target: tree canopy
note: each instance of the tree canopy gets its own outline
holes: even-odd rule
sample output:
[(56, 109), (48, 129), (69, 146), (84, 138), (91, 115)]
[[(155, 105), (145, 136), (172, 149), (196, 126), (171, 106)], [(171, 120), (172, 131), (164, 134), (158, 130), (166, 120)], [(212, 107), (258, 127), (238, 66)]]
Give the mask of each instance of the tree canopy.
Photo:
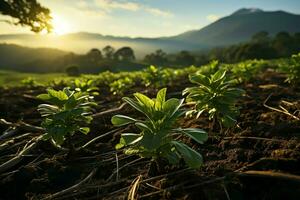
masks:
[(28, 26), (32, 29), (30, 30), (37, 33), (45, 30), (51, 32), (52, 29), (50, 11), (48, 8), (44, 7), (39, 3), (35, 0), (0, 0), (0, 14), (10, 16), (13, 18), (17, 20), (18, 21), (6, 21), (8, 22), (15, 25)]

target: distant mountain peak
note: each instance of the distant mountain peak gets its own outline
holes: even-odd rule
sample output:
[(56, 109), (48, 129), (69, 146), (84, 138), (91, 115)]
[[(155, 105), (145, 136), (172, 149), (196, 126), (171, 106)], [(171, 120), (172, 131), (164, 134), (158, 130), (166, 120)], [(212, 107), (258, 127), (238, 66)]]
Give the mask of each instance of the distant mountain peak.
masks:
[(242, 15), (256, 13), (265, 12), (261, 9), (257, 8), (243, 8), (241, 9), (240, 9), (233, 13), (232, 15)]

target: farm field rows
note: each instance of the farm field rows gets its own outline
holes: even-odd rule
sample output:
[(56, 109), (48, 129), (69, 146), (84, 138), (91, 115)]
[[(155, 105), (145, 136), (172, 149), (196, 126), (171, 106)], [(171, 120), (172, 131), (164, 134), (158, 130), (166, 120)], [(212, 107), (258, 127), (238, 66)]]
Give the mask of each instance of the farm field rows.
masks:
[[(162, 69), (152, 66), (143, 71), (115, 73), (105, 72), (98, 75), (86, 75), (48, 83), (42, 82), (38, 79), (25, 81), (19, 86), (0, 88), (0, 199), (178, 199), (299, 199), (300, 195), (300, 99), (299, 77), (300, 67), (300, 54), (291, 58), (271, 61), (255, 60), (228, 65), (214, 61), (205, 66), (180, 69)], [(168, 150), (155, 149), (155, 154), (140, 143), (141, 137), (128, 142), (123, 134), (141, 132), (142, 137), (149, 128), (149, 115), (155, 127), (160, 127), (163, 120), (169, 117), (173, 127), (163, 127), (164, 130), (180, 127), (191, 131), (186, 135), (175, 134), (169, 136), (172, 141), (162, 142)], [(63, 132), (61, 137), (56, 137), (51, 126), (59, 126), (52, 122), (61, 102), (65, 110), (84, 107), (79, 115), (85, 117), (75, 124), (68, 118), (71, 127), (84, 133), (67, 135), (68, 131)], [(181, 94), (186, 88), (201, 87), (210, 92), (198, 94), (203, 98), (208, 97), (214, 89), (212, 99), (224, 90), (219, 99), (227, 102), (234, 114), (223, 110), (226, 105), (218, 106), (216, 101), (210, 104), (210, 100), (203, 106), (194, 107), (188, 99)], [(169, 116), (162, 106), (171, 98), (179, 104)], [(173, 121), (173, 117), (180, 109), (185, 111), (195, 109), (199, 112), (199, 117), (178, 114), (178, 119)], [(59, 97), (53, 102), (49, 96), (37, 96), (46, 93), (49, 87), (61, 92)], [(80, 94), (95, 97), (86, 103), (96, 103), (91, 107), (80, 102)], [(66, 106), (67, 98), (71, 98), (78, 91), (78, 99), (74, 104)], [(189, 151), (183, 152), (179, 142), (184, 143), (198, 154)], [(139, 98), (140, 107), (131, 102), (134, 92)], [(171, 161), (168, 151), (176, 152), (175, 165)], [(226, 91), (236, 89), (242, 92), (225, 96)], [(135, 92), (143, 94), (151, 98), (158, 97), (152, 102)], [(198, 136), (206, 131), (207, 138)], [(111, 120), (115, 115), (119, 116), (118, 121)], [(87, 106), (90, 114), (83, 114)], [(48, 95), (57, 94), (48, 90)], [(68, 93), (66, 87), (75, 92)], [(162, 94), (166, 88), (166, 97)], [(132, 150), (126, 153), (123, 149)], [(174, 145), (169, 149), (169, 143)], [(144, 109), (151, 108), (149, 112)], [(183, 98), (182, 104), (178, 103)], [(45, 136), (48, 132), (47, 141)]]

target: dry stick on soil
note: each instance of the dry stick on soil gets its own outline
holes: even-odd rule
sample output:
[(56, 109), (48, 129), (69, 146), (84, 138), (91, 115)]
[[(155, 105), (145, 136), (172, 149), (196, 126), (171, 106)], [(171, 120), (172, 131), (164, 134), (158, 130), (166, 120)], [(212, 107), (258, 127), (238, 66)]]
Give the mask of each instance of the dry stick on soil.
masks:
[(89, 180), (96, 174), (97, 170), (97, 168), (94, 168), (89, 174), (88, 176), (78, 183), (66, 189), (49, 196), (43, 199), (44, 200), (54, 199), (58, 197), (73, 191), (77, 189), (82, 185)]
[(119, 171), (125, 168), (130, 165), (135, 163), (145, 158), (139, 158), (137, 159), (132, 161), (128, 163), (116, 170), (114, 172), (107, 180), (107, 182), (111, 180), (115, 174), (116, 175), (118, 172), (119, 174)]
[(27, 142), (25, 140), (21, 140), (23, 139), (28, 136), (33, 134), (31, 133), (27, 133), (16, 137), (14, 137), (14, 138), (7, 141), (6, 141), (0, 145), (0, 151), (5, 150), (3, 149), (7, 150), (5, 149), (11, 146), (11, 145), (15, 144), (15, 142), (20, 140), (23, 141)]
[(292, 113), (287, 112), (286, 109), (279, 109), (269, 106), (266, 104), (267, 102), (273, 94), (272, 92), (266, 99), (263, 104), (265, 107), (271, 109), (271, 110), (279, 112), (287, 115), (293, 118), (293, 119), (300, 120), (300, 118), (296, 116), (291, 114)]
[(288, 162), (293, 160), (281, 158), (273, 159), (275, 158), (262, 157), (264, 158), (260, 158), (260, 159), (253, 162), (234, 171), (235, 172), (249, 171), (258, 167), (255, 166), (264, 166), (268, 165), (265, 163), (280, 162)]
[(115, 154), (116, 160), (116, 164), (117, 170), (116, 177), (116, 181), (118, 181), (119, 175), (119, 162), (117, 153)]
[[(140, 184), (155, 180), (169, 176), (177, 175), (187, 171), (193, 170), (189, 168), (185, 168), (185, 169), (180, 170), (166, 174), (153, 177), (147, 179), (140, 182)], [(106, 196), (114, 196), (119, 193), (122, 192), (124, 192), (129, 189), (130, 186), (127, 186), (118, 190), (105, 195)], [(87, 187), (90, 188), (99, 188), (99, 186), (93, 186), (91, 187)], [(105, 185), (108, 186), (112, 184), (116, 184), (116, 182), (115, 182)], [(96, 199), (98, 199), (97, 197)]]
[(128, 198), (126, 199), (131, 200), (136, 200), (139, 198), (136, 198), (139, 186), (140, 181), (142, 177), (142, 175), (139, 175), (133, 182), (130, 189), (128, 193)]
[(125, 103), (121, 104), (118, 108), (114, 108), (101, 112), (97, 113), (92, 115), (93, 118), (95, 118), (108, 114), (122, 110), (127, 103)]
[(282, 180), (295, 182), (300, 183), (300, 176), (291, 174), (282, 173), (278, 172), (266, 171), (261, 171), (249, 170), (251, 171), (239, 172), (235, 172), (234, 175), (250, 177), (267, 178), (281, 179)]
[(15, 123), (9, 122), (4, 119), (0, 119), (0, 124), (8, 126), (15, 127), (27, 130), (28, 131), (36, 131), (38, 132), (43, 131), (45, 130), (41, 127), (36, 126), (26, 123), (22, 121)]
[(9, 169), (13, 167), (22, 161), (24, 157), (25, 156), (31, 152), (37, 145), (38, 143), (42, 138), (42, 136), (41, 136), (34, 138), (26, 144), (22, 151), (18, 153), (18, 155), (11, 159), (1, 165), (0, 166), (0, 174)]
[(84, 145), (76, 149), (76, 151), (78, 151), (85, 148), (96, 141), (109, 135), (120, 131), (124, 131), (126, 128), (125, 129), (119, 128), (117, 129), (115, 129), (108, 132), (97, 137), (96, 137), (88, 142)]
[(9, 127), (8, 129), (4, 131), (4, 132), (0, 137), (0, 141), (13, 136), (17, 134), (18, 130), (16, 127)]
[(238, 139), (246, 139), (259, 140), (268, 141), (279, 142), (283, 142), (287, 140), (279, 139), (265, 138), (259, 137), (255, 137), (239, 136), (234, 136), (232, 137), (225, 137), (221, 139), (225, 140)]
[(231, 200), (230, 196), (229, 195), (228, 191), (226, 187), (225, 180), (222, 185), (227, 198), (227, 200)]

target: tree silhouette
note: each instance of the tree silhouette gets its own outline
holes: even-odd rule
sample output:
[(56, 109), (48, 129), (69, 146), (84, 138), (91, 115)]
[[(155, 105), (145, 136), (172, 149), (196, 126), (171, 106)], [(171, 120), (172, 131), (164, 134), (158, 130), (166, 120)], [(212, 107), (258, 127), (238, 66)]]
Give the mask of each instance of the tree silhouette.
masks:
[(44, 7), (39, 3), (35, 0), (0, 0), (0, 14), (5, 15), (11, 16), (13, 18), (18, 20), (14, 22), (10, 21), (5, 21), (7, 22), (16, 25), (29, 26), (33, 32), (40, 32), (46, 29), (49, 33), (52, 29), (52, 25), (50, 24), (51, 18), (49, 9)]
[(153, 53), (149, 54), (145, 56), (144, 61), (150, 64), (159, 65), (163, 65), (167, 63), (168, 62), (167, 55), (163, 50), (159, 49), (160, 50), (157, 50)]
[(114, 57), (116, 60), (129, 61), (134, 61), (135, 59), (134, 51), (129, 47), (123, 47), (119, 49), (114, 53)]
[(265, 31), (260, 31), (262, 32), (259, 32), (253, 35), (252, 37), (252, 41), (256, 43), (268, 43), (270, 41), (269, 34), (269, 33)]
[(79, 76), (80, 75), (79, 68), (77, 65), (70, 65), (72, 66), (68, 66), (65, 71), (66, 71), (67, 75), (70, 76)]
[(90, 50), (86, 55), (87, 58), (89, 62), (90, 62), (94, 64), (98, 64), (102, 59), (102, 54), (100, 50), (96, 48), (94, 48)]
[(181, 64), (179, 65), (184, 65), (188, 66), (194, 64), (195, 62), (195, 58), (194, 56), (189, 53), (191, 52), (185, 51), (181, 51), (178, 55), (177, 53), (176, 59), (176, 63)]
[(273, 40), (273, 45), (274, 49), (278, 52), (278, 55), (283, 57), (285, 56), (289, 56), (291, 55), (291, 51), (293, 44), (293, 40), (291, 36), (288, 32), (279, 32), (275, 37), (274, 42)]
[(107, 45), (107, 46), (102, 49), (102, 50), (104, 54), (105, 58), (109, 59), (113, 59), (114, 54), (115, 50), (114, 48), (109, 45)]

